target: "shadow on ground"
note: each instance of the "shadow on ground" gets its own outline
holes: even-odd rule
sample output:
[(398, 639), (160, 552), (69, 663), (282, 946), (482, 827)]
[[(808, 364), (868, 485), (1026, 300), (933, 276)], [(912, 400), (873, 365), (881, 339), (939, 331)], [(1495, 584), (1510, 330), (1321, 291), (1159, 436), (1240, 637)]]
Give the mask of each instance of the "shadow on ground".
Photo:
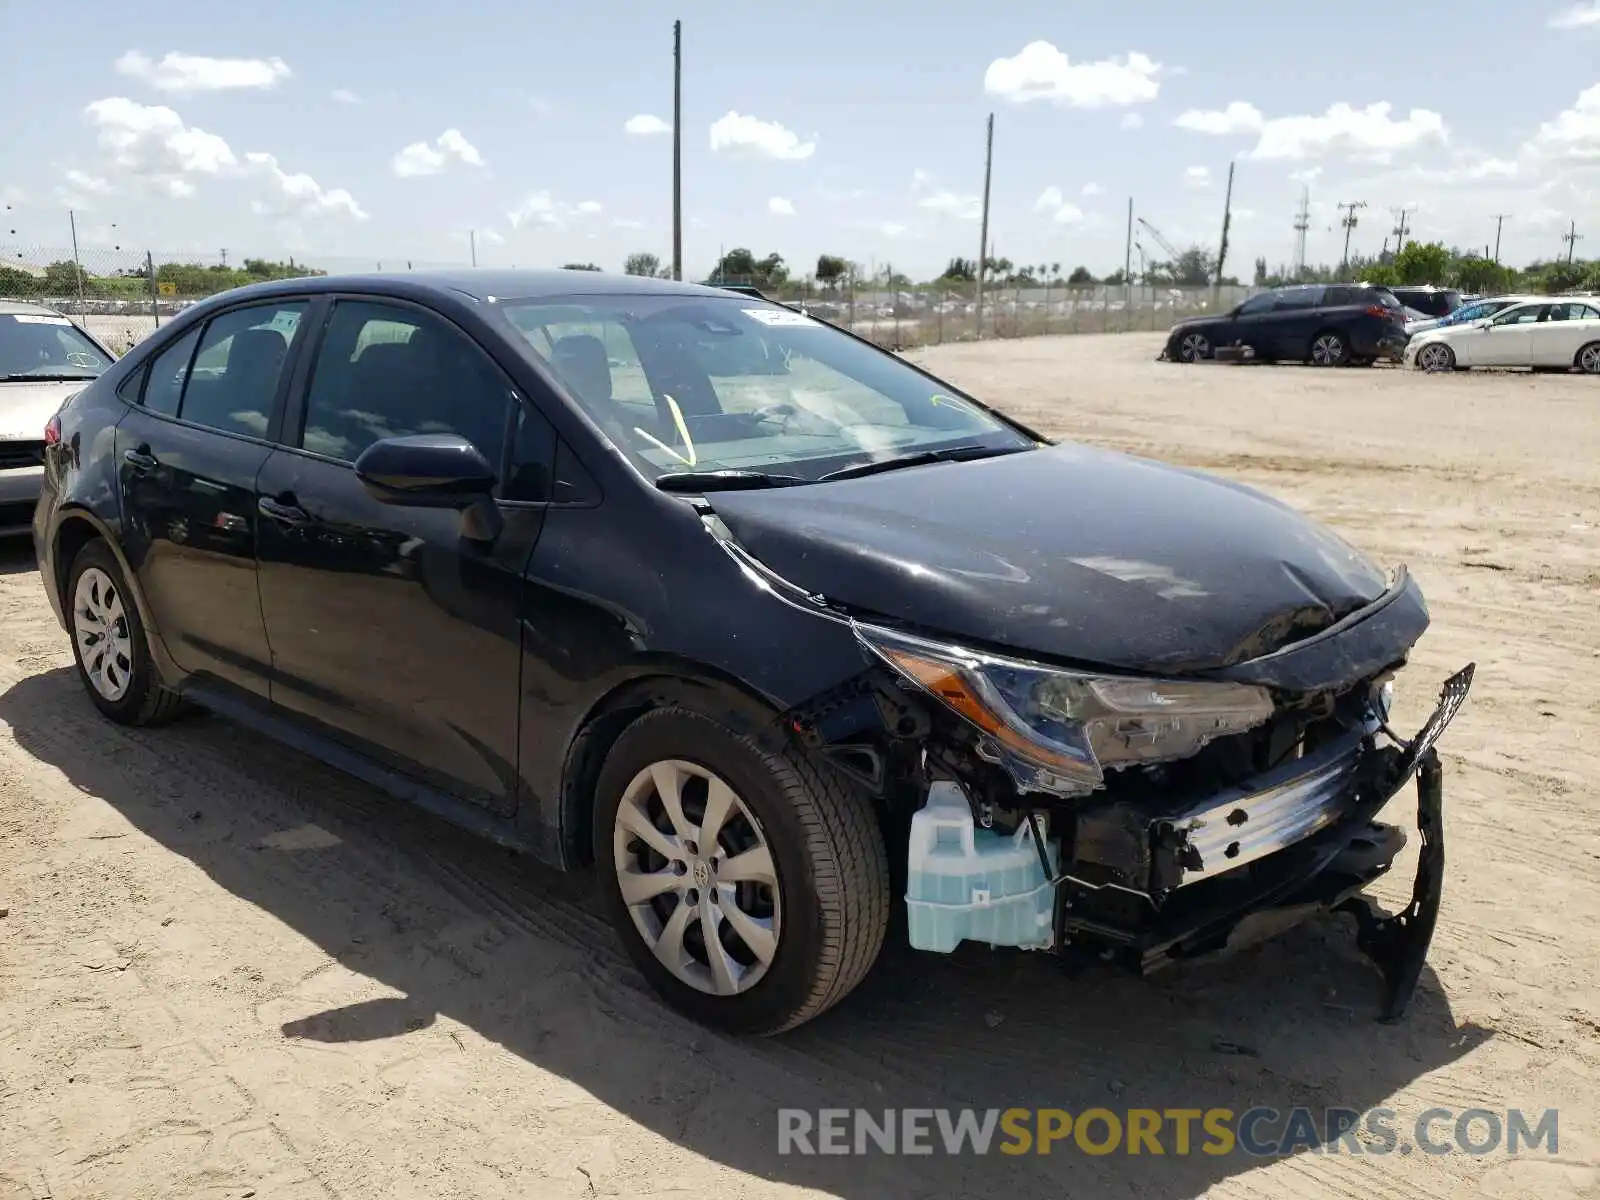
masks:
[(24, 536), (8, 537), (0, 538), (0, 576), (23, 574), (38, 570), (38, 565), (30, 538)]
[[(1365, 1110), (1478, 1046), (1489, 1032), (1457, 1025), (1430, 970), (1405, 1024), (1377, 1024), (1378, 976), (1355, 951), (1353, 929), (1338, 920), (1304, 928), (1229, 962), (1153, 980), (1068, 978), (1048, 957), (974, 950), (943, 959), (891, 947), (867, 982), (842, 1007), (786, 1037), (765, 1041), (726, 1040), (663, 1011), (624, 957), (598, 913), (589, 876), (552, 873), (487, 846), (221, 720), (199, 716), (162, 731), (128, 732), (105, 725), (89, 706), (69, 668), (26, 678), (0, 697), (0, 715), (20, 745), (230, 891), (285, 923), (344, 965), (402, 994), (303, 1016), (281, 1026), (284, 1038), (339, 1043), (397, 1037), (448, 1017), (581, 1088), (637, 1123), (706, 1158), (768, 1180), (853, 1198), (983, 1196), (1133, 1195), (1184, 1199), (1263, 1163), (1242, 1153), (1176, 1155), (1168, 1134), (1164, 1156), (1086, 1155), (1066, 1143), (1048, 1157), (778, 1156), (779, 1107), (1171, 1108), (1332, 1107)], [(262, 839), (309, 822), (337, 834), (337, 844), (265, 853)]]

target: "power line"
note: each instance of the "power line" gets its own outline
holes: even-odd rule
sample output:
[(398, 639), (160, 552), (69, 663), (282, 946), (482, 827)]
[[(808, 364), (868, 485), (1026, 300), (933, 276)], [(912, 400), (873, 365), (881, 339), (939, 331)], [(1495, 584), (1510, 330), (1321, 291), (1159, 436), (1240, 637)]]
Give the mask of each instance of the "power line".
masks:
[(1396, 253), (1404, 248), (1408, 226), (1408, 217), (1417, 210), (1413, 208), (1400, 207), (1389, 209), (1396, 217), (1396, 225), (1393, 231), (1396, 237)]

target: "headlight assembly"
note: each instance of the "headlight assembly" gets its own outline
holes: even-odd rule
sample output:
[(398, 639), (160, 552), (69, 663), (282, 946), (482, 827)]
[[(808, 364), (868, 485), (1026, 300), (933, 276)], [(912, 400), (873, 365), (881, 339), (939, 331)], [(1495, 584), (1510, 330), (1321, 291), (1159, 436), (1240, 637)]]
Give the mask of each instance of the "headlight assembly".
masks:
[(1274, 709), (1265, 689), (1241, 684), (1095, 675), (995, 656), (856, 623), (855, 633), (867, 649), (982, 732), (981, 753), (1009, 768), (1020, 789), (1066, 795), (1088, 794), (1103, 784), (1104, 770), (1174, 761), (1190, 757), (1213, 739), (1243, 732), (1267, 722)]

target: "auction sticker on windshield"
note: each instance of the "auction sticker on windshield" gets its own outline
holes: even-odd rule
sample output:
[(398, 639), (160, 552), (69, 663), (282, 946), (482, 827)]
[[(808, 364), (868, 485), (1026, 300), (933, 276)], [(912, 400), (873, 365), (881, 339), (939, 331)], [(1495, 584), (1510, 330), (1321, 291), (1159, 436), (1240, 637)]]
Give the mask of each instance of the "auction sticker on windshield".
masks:
[(14, 319), (17, 323), (46, 325), (71, 326), (70, 320), (65, 317), (46, 315), (24, 314), (14, 314)]
[(776, 309), (744, 309), (744, 314), (770, 327), (808, 327), (816, 325), (816, 321), (805, 314), (788, 310)]

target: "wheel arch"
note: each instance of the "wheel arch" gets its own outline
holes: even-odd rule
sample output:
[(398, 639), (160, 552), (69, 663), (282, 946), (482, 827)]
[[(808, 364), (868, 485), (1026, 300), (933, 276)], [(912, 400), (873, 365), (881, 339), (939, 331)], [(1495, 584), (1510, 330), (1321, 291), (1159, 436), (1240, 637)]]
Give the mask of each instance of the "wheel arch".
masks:
[(779, 721), (782, 711), (778, 704), (730, 674), (699, 662), (676, 661), (650, 663), (635, 675), (614, 685), (592, 704), (578, 723), (564, 753), (557, 807), (560, 864), (569, 869), (591, 865), (595, 785), (609, 753), (624, 731), (646, 712), (670, 705), (685, 707), (715, 718), (776, 748), (787, 740)]
[(62, 622), (67, 623), (67, 609), (71, 599), (66, 595), (72, 563), (85, 545), (98, 538), (106, 543), (122, 574), (126, 589), (133, 597), (148, 641), (160, 638), (136, 574), (107, 523), (90, 509), (78, 506), (63, 508), (57, 518), (50, 538), (51, 558), (49, 565), (56, 595), (60, 598)]
[(1574, 368), (1578, 369), (1582, 369), (1582, 359), (1585, 352), (1592, 348), (1600, 348), (1600, 338), (1587, 342), (1580, 346), (1574, 354), (1573, 361)]

